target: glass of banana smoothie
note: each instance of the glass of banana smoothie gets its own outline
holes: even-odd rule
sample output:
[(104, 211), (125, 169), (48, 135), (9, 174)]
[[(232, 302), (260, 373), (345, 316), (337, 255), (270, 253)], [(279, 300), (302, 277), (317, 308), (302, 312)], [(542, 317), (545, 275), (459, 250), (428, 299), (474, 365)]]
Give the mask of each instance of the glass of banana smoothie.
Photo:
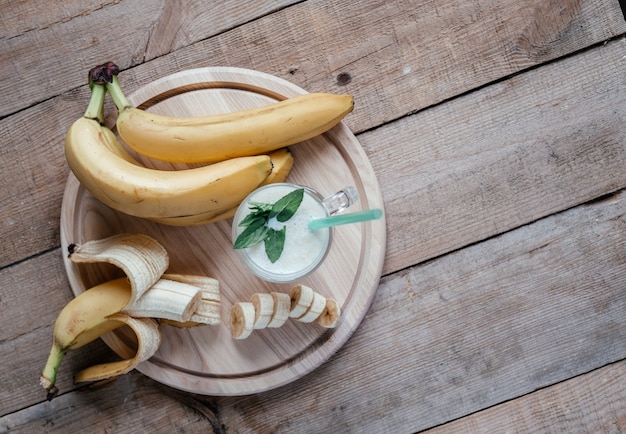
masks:
[(355, 187), (347, 187), (325, 198), (312, 188), (288, 183), (276, 183), (264, 186), (252, 192), (240, 205), (234, 217), (232, 227), (233, 244), (243, 264), (256, 276), (267, 281), (278, 283), (292, 282), (302, 278), (314, 271), (322, 262), (328, 253), (332, 240), (332, 227), (312, 231), (307, 224), (312, 220), (332, 215), (348, 207), (359, 199)]

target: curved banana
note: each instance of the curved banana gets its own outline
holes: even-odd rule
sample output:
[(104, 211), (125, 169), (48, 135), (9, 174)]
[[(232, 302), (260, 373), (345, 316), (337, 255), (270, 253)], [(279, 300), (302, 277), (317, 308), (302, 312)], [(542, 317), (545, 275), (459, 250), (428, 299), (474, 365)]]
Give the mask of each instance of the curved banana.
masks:
[(106, 132), (90, 111), (94, 100), (102, 102), (105, 90), (102, 85), (94, 85), (90, 105), (85, 115), (73, 123), (66, 136), (65, 152), (68, 165), (81, 183), (98, 199), (112, 208), (137, 217), (156, 218), (189, 216), (201, 213), (216, 216), (236, 206), (268, 176), (272, 169), (270, 157), (265, 155), (236, 158), (207, 166), (177, 171), (155, 170), (133, 164), (111, 149), (109, 143), (114, 137)]
[[(174, 226), (193, 226), (217, 222), (223, 220), (234, 217), (239, 205), (238, 205), (216, 216), (212, 212), (180, 217), (162, 218), (152, 218), (149, 220), (159, 223)], [(272, 183), (284, 182), (292, 169), (294, 162), (293, 156), (287, 148), (283, 148), (268, 154), (271, 160), (272, 170), (265, 180), (257, 187)], [(120, 152), (125, 152), (129, 155), (123, 147)]]
[(109, 316), (120, 312), (129, 301), (131, 296), (130, 285), (120, 285), (123, 278), (101, 284), (88, 290), (71, 300), (60, 312), (55, 322), (53, 334), (53, 344), (46, 364), (40, 379), (42, 386), (49, 391), (49, 400), (54, 396), (55, 386), (57, 371), (60, 364), (67, 351), (82, 347), (108, 332), (120, 327), (123, 323), (108, 318)]
[(160, 333), (156, 319), (181, 324), (191, 321), (207, 324), (217, 324), (220, 320), (220, 305), (219, 282), (211, 277), (165, 273), (169, 263), (167, 251), (153, 238), (141, 234), (119, 234), (102, 239), (88, 241), (80, 245), (74, 244), (69, 246), (69, 259), (76, 263), (108, 263), (120, 268), (127, 276), (108, 281), (84, 291), (67, 303), (58, 315), (53, 328), (53, 341), (49, 356), (40, 378), (41, 385), (48, 391), (48, 401), (56, 395), (57, 390), (55, 386), (58, 368), (67, 351), (79, 348), (93, 341), (106, 333), (126, 324), (137, 335), (137, 351), (123, 349), (127, 354), (121, 354), (126, 360), (91, 367), (77, 374), (75, 381), (92, 381), (122, 374), (127, 372), (154, 354), (160, 343)]
[(118, 76), (114, 75), (111, 82), (106, 85), (118, 110), (116, 125), (119, 135), (128, 146), (137, 152), (148, 157), (165, 161), (187, 163), (216, 162), (238, 157), (262, 154), (303, 141), (324, 133), (336, 125), (353, 110), (354, 101), (352, 96), (347, 94), (339, 95), (324, 93), (313, 93), (301, 95), (259, 108), (209, 116), (183, 117), (174, 117), (159, 115), (133, 107), (125, 97), (119, 85)]

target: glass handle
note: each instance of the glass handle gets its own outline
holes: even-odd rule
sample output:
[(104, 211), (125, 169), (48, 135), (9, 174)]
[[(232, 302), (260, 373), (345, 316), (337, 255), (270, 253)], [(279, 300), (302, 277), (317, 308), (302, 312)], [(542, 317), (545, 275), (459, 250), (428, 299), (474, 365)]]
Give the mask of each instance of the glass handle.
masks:
[(322, 200), (322, 202), (325, 207), (330, 215), (335, 214), (347, 208), (358, 201), (359, 198), (357, 190), (353, 186), (348, 186), (335, 193), (330, 195)]

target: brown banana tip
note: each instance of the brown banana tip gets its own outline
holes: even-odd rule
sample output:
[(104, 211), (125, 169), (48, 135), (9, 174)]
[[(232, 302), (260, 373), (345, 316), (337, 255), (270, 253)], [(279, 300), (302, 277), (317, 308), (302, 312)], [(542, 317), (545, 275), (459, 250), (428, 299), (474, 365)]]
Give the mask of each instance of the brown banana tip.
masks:
[(73, 254), (77, 248), (79, 246), (75, 243), (70, 243), (67, 248), (69, 255)]
[(48, 390), (46, 397), (47, 401), (51, 401), (54, 397), (56, 397), (59, 391), (57, 387), (55, 386), (54, 386), (49, 389)]
[(111, 77), (111, 81), (113, 76), (118, 75), (120, 71), (120, 68), (113, 62), (110, 61), (105, 64), (104, 65), (106, 69), (108, 76)]
[(103, 85), (107, 83), (112, 83), (114, 76), (119, 74), (120, 68), (113, 62), (110, 61), (103, 64), (97, 66), (93, 68), (89, 71), (89, 84), (98, 84)]

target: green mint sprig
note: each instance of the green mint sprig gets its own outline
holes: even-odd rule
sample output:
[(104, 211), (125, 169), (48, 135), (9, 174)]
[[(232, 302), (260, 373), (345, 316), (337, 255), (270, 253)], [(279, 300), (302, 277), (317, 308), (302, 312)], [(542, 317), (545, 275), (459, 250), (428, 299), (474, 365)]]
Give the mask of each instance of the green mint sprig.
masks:
[(292, 191), (279, 199), (276, 203), (272, 204), (254, 202), (250, 202), (249, 207), (251, 211), (238, 225), (245, 228), (237, 238), (234, 244), (234, 249), (241, 249), (251, 247), (260, 243), (264, 242), (265, 251), (268, 258), (272, 263), (276, 262), (280, 257), (284, 248), (286, 236), (286, 227), (284, 224), (280, 230), (269, 227), (268, 222), (274, 218), (281, 223), (285, 223), (294, 216), (302, 201), (305, 189), (301, 188)]

